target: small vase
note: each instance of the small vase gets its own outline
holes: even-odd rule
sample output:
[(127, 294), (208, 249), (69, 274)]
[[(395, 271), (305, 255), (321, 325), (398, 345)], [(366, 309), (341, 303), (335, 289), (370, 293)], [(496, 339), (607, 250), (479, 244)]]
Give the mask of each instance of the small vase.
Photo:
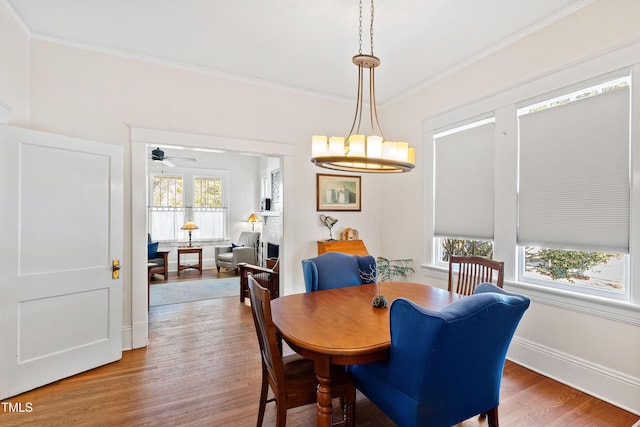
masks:
[(387, 298), (383, 295), (379, 293), (372, 298), (372, 303), (373, 307), (378, 308), (385, 308), (388, 306), (388, 302)]
[(388, 300), (385, 296), (381, 294), (381, 284), (378, 280), (377, 285), (377, 293), (372, 300), (372, 304), (374, 308), (386, 308), (388, 305)]

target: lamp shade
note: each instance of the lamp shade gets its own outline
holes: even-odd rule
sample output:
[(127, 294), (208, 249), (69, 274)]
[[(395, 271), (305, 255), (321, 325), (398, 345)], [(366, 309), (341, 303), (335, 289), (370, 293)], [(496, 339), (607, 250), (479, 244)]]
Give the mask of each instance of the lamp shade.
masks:
[(183, 230), (189, 231), (194, 230), (199, 228), (196, 224), (190, 221), (186, 222), (181, 228)]
[(260, 219), (255, 215), (257, 214), (252, 213), (248, 219), (247, 218), (247, 222), (252, 223), (260, 222)]

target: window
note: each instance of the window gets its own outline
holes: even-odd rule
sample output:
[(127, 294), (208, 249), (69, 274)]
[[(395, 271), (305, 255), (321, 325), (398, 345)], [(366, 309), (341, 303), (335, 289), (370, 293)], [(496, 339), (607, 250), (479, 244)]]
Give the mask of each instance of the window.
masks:
[(450, 255), (463, 256), (468, 256), (472, 255), (483, 256), (492, 259), (493, 257), (493, 241), (459, 239), (447, 237), (436, 239), (437, 248), (436, 250), (438, 263), (443, 265), (448, 263)]
[[(639, 193), (631, 187), (633, 160), (631, 132), (631, 78), (628, 70), (619, 70), (600, 78), (594, 77), (586, 84), (573, 84), (566, 89), (555, 89), (552, 95), (535, 96), (539, 86), (533, 84), (527, 88), (531, 101), (505, 105), (503, 97), (495, 97), (500, 106), (494, 111), (479, 110), (487, 105), (487, 100), (434, 119), (425, 124), (426, 133), (433, 142), (433, 151), (426, 154), (432, 157), (434, 173), (426, 182), (433, 190), (432, 222), (433, 242), (431, 252), (434, 277), (439, 277), (438, 267), (445, 267), (450, 254), (473, 253), (507, 261), (506, 280), (619, 300), (631, 300), (631, 257), (630, 236), (633, 200)], [(465, 113), (473, 112), (484, 120), (465, 118)], [(521, 88), (508, 94), (528, 93)]]
[(206, 241), (218, 241), (226, 239), (227, 227), (227, 209), (224, 205), (226, 199), (225, 194), (224, 176), (196, 176), (186, 173), (182, 176), (172, 175), (151, 175), (150, 180), (152, 184), (150, 193), (151, 203), (149, 207), (149, 230), (154, 240), (169, 242), (182, 242), (188, 240), (188, 233), (180, 229), (186, 221), (192, 221), (200, 227), (193, 235), (193, 240)]
[(630, 103), (629, 78), (622, 78), (519, 109), (519, 172), (518, 241), (523, 259), (520, 279), (563, 288), (582, 287), (585, 292), (623, 294), (625, 290), (625, 254), (629, 254), (630, 162), (629, 107)]
[(494, 200), (493, 172), (494, 154), (494, 118), (490, 117), (443, 130), (434, 135), (435, 155), (435, 194), (434, 233), (437, 237), (436, 242), (437, 264), (448, 263), (449, 255), (482, 255), (491, 257), (493, 250)]
[(194, 222), (200, 227), (199, 232), (199, 238), (203, 240), (224, 240), (226, 236), (227, 215), (226, 214), (227, 210), (223, 206), (224, 195), (223, 190), (223, 179), (219, 177), (194, 177), (194, 200), (192, 212)]
[(180, 228), (185, 222), (183, 203), (183, 178), (180, 176), (156, 175), (151, 177), (152, 188), (151, 195), (151, 204), (149, 207), (149, 231), (153, 239), (157, 241), (177, 241), (182, 232)]
[(523, 280), (540, 284), (550, 284), (560, 288), (569, 289), (576, 286), (588, 288), (597, 293), (615, 293), (620, 294), (624, 293), (625, 281), (626, 257), (622, 254), (588, 251), (581, 251), (532, 247), (524, 247), (524, 263)]

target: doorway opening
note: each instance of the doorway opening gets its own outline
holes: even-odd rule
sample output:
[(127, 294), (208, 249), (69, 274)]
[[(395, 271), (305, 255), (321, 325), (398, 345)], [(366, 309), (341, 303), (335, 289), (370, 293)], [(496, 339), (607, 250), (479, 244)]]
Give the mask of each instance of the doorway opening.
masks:
[[(156, 145), (147, 144), (147, 220), (149, 247), (166, 258), (149, 253), (149, 307), (216, 298), (238, 296), (239, 279), (236, 261), (266, 267), (274, 247), (279, 247), (282, 236), (282, 206), (280, 172), (280, 159), (276, 157), (197, 148)], [(233, 263), (218, 262), (217, 256), (232, 256)], [(248, 235), (256, 236), (250, 245), (243, 240)]]
[[(290, 253), (285, 249), (292, 246), (293, 225), (284, 222), (283, 218), (294, 208), (295, 203), (291, 195), (294, 146), (290, 144), (238, 139), (132, 127), (131, 132), (131, 228), (131, 241), (132, 255), (130, 301), (125, 296), (125, 305), (130, 304), (132, 320), (132, 328), (130, 336), (131, 348), (145, 347), (148, 342), (148, 284), (147, 271), (144, 267), (147, 256), (146, 248), (148, 224), (148, 159), (150, 150), (159, 146), (182, 151), (189, 150), (201, 153), (223, 152), (255, 159), (256, 165), (263, 161), (266, 166), (274, 158), (277, 162), (280, 181), (280, 222), (278, 239), (280, 262), (280, 284), (281, 292), (292, 286), (288, 282), (292, 275)], [(230, 214), (228, 237), (231, 242), (241, 229), (251, 229), (250, 225), (238, 214), (234, 217)], [(263, 179), (259, 179), (256, 189), (245, 200), (247, 206), (257, 204), (256, 210), (260, 212)], [(270, 215), (261, 225), (269, 228), (276, 223)], [(276, 169), (265, 166), (263, 170), (269, 174)], [(208, 265), (213, 265), (210, 256)], [(245, 193), (239, 189), (240, 196)]]

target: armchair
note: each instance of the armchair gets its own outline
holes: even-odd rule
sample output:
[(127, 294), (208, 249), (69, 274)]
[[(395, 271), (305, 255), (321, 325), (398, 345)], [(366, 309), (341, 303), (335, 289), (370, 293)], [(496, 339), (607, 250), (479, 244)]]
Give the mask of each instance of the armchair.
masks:
[(257, 246), (260, 234), (259, 232), (242, 232), (236, 243), (229, 246), (218, 246), (214, 247), (214, 255), (217, 271), (219, 272), (221, 267), (234, 270), (238, 275), (238, 263), (257, 264)]
[(361, 277), (361, 272), (370, 273), (375, 272), (376, 264), (375, 258), (369, 255), (363, 256), (347, 254), (339, 252), (326, 252), (316, 257), (301, 261), (302, 265), (305, 284), (306, 292), (343, 287), (352, 286), (375, 282), (375, 274), (373, 280), (366, 280)]
[(358, 389), (400, 426), (448, 426), (455, 425), (478, 414), (487, 413), (489, 427), (497, 427), (500, 386), (507, 350), (520, 320), (530, 303), (529, 299), (520, 295), (511, 294), (492, 284), (485, 283), (478, 286), (475, 294), (451, 303), (440, 311), (427, 310), (408, 300), (400, 298), (393, 302), (390, 309), (390, 324), (391, 340), (390, 357), (388, 361), (352, 366), (352, 372)]
[(271, 299), (279, 298), (279, 259), (273, 268), (262, 267), (245, 263), (239, 263), (238, 266), (240, 274), (240, 302), (244, 302), (246, 298), (250, 298), (250, 294), (249, 290), (248, 281), (249, 276), (251, 276), (263, 287), (269, 290)]
[(158, 251), (158, 242), (152, 242), (151, 237), (149, 232), (148, 235), (148, 282), (150, 283), (151, 279), (154, 274), (161, 274), (164, 276), (164, 280), (167, 281), (168, 279), (168, 257), (169, 251)]

